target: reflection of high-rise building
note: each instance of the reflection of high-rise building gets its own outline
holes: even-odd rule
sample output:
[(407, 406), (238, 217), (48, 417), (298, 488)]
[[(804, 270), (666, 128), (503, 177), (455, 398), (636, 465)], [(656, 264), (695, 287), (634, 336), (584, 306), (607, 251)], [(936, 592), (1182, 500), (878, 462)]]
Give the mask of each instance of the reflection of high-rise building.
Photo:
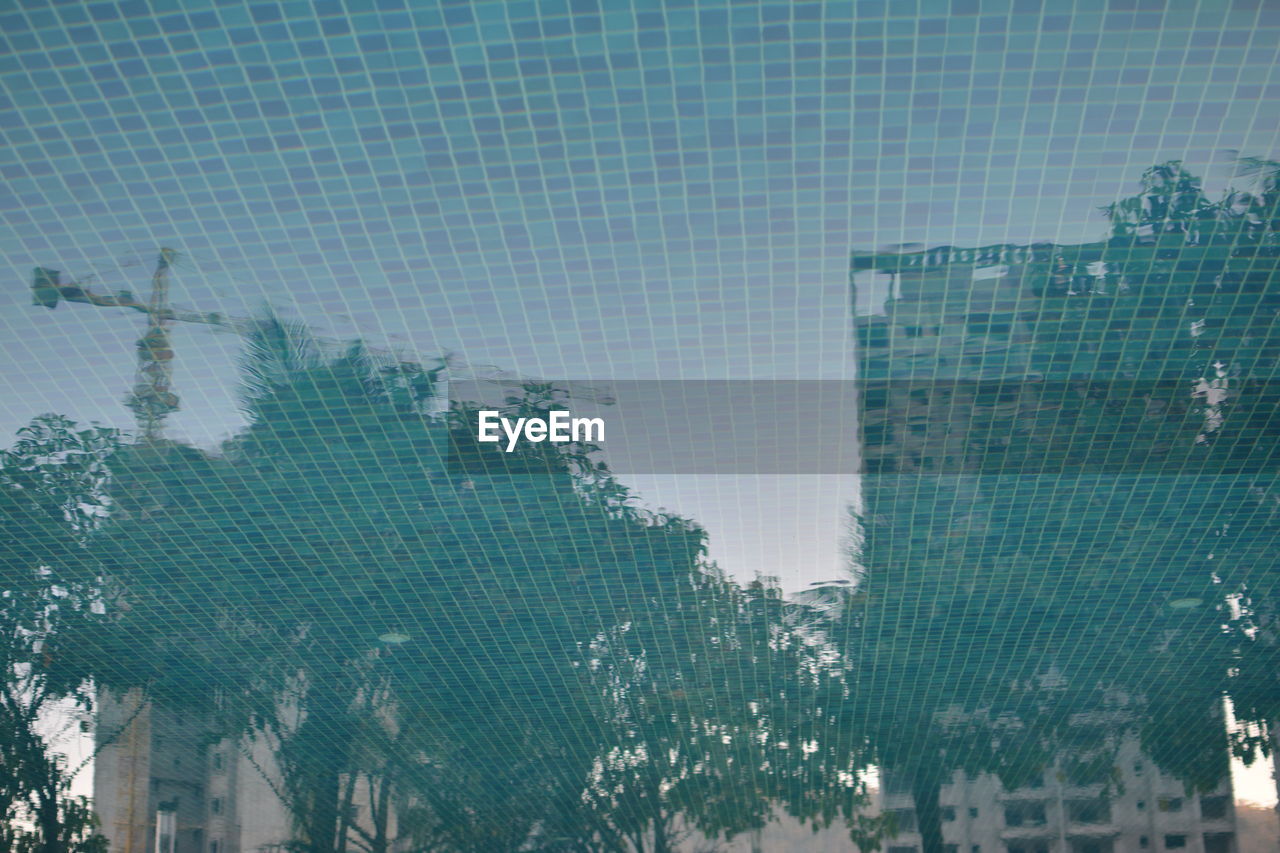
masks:
[[(962, 473), (1091, 471), (1170, 472), (1194, 461), (1202, 450), (1173, 442), (1190, 426), (1200, 445), (1210, 444), (1228, 406), (1240, 413), (1249, 396), (1240, 389), (1262, 390), (1280, 354), (1280, 334), (1274, 328), (1280, 297), (1276, 258), (1268, 247), (1212, 243), (1203, 246), (1182, 243), (1114, 246), (1110, 244), (998, 246), (967, 250), (946, 247), (908, 255), (854, 255), (854, 287), (876, 296), (871, 315), (857, 317), (860, 376), (865, 386), (863, 446), (867, 474), (902, 472)], [(1230, 458), (1233, 473), (1269, 458), (1271, 445), (1251, 449), (1243, 439)], [(1265, 406), (1256, 406), (1250, 428), (1269, 426)], [(1241, 428), (1241, 439), (1262, 437)]]
[(205, 850), (205, 776), (197, 748), (199, 730), (181, 716), (153, 709), (148, 702), (141, 705), (136, 691), (120, 698), (104, 695), (100, 700), (97, 725), (98, 738), (103, 739), (94, 766), (95, 807), (112, 850), (127, 853), (192, 853)]
[(280, 781), (263, 776), (274, 768), (270, 753), (262, 743), (212, 742), (200, 720), (149, 704), (139, 710), (136, 693), (120, 698), (104, 696), (100, 705), (97, 728), (100, 738), (112, 738), (101, 745), (94, 767), (95, 808), (111, 850), (121, 853), (241, 853), (280, 848), (289, 838), (289, 815), (273, 789)]
[[(205, 722), (193, 715), (150, 703), (138, 708), (136, 691), (122, 698), (104, 694), (98, 710), (97, 735), (101, 739), (94, 769), (95, 810), (113, 853), (283, 853), (296, 839), (294, 820), (282, 798), (286, 789), (267, 736), (215, 740)], [(352, 783), (348, 802), (353, 825), (368, 831), (373, 826), (368, 786)], [(397, 811), (392, 807), (386, 822), (393, 839), (397, 830)]]
[[(1235, 812), (1230, 780), (1225, 778), (1215, 791), (1189, 794), (1181, 782), (1162, 773), (1141, 751), (1135, 739), (1126, 740), (1117, 753), (1113, 773), (1088, 775), (1061, 763), (1036, 778), (1029, 786), (1006, 792), (995, 777), (986, 774), (971, 780), (958, 773), (942, 790), (943, 834), (948, 852), (1003, 851), (1010, 853), (1123, 853), (1147, 851), (1183, 851), (1199, 853), (1235, 853)], [(918, 853), (920, 841), (914, 822), (915, 810), (910, 795), (890, 772), (882, 780), (882, 807), (895, 816), (900, 832), (882, 848), (890, 853)]]
[[(853, 256), (857, 317), (867, 590), (878, 611), (883, 672), (908, 671), (924, 685), (968, 708), (968, 683), (1019, 675), (997, 667), (1020, 654), (1026, 680), (1038, 665), (1066, 669), (1078, 685), (1102, 685), (1120, 674), (1152, 701), (1181, 702), (1177, 678), (1210, 680), (1225, 671), (1221, 658), (1205, 652), (1221, 633), (1214, 621), (1188, 617), (1220, 597), (1224, 554), (1250, 534), (1223, 521), (1249, 485), (1245, 476), (1273, 470), (1274, 398), (1266, 386), (1279, 355), (1277, 261), (1265, 247), (1178, 233), (1153, 238), (1066, 246), (1043, 244)], [(1234, 851), (1229, 781), (1204, 796), (1190, 796), (1129, 738), (1120, 769), (1124, 787), (1108, 798), (1046, 775), (1043, 788), (1003, 793), (991, 776), (942, 786), (943, 839), (956, 851)], [(909, 790), (885, 792), (885, 808), (915, 815)], [(894, 843), (904, 851), (921, 849), (922, 837), (908, 833)], [(883, 680), (866, 687), (872, 696), (889, 692)]]

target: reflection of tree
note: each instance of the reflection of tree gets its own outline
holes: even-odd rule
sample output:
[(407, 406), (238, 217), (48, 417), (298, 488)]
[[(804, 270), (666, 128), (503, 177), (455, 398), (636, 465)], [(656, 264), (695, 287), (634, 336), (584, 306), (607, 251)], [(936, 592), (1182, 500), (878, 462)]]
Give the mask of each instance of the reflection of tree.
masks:
[[(1192, 324), (1194, 344), (1182, 344), (1184, 377), (1209, 377), (1220, 401), (1199, 398), (1206, 418), (1197, 465), (1186, 472), (1192, 484), (1184, 493), (1184, 525), (1203, 537), (1194, 564), (1213, 579), (1210, 587), (1184, 593), (1187, 601), (1202, 600), (1211, 605), (1181, 614), (1182, 630), (1204, 634), (1228, 625), (1231, 654), (1229, 658), (1204, 653), (1213, 644), (1187, 645), (1183, 650), (1203, 674), (1228, 669), (1227, 689), (1238, 718), (1247, 725), (1236, 738), (1237, 750), (1247, 761), (1272, 748), (1280, 714), (1280, 651), (1274, 625), (1280, 564), (1277, 557), (1277, 442), (1280, 432), (1275, 410), (1277, 367), (1275, 304), (1280, 288), (1276, 267), (1280, 260), (1280, 163), (1262, 158), (1240, 158), (1236, 175), (1247, 180), (1242, 188), (1232, 188), (1212, 208), (1217, 223), (1213, 244), (1202, 250), (1205, 240), (1170, 241), (1149, 261), (1133, 250), (1116, 269), (1146, 288), (1184, 286), (1169, 296), (1187, 298), (1180, 321)], [(1185, 683), (1188, 674), (1165, 671), (1175, 684)], [(1172, 707), (1171, 720), (1189, 712), (1183, 707)], [(1173, 304), (1164, 310), (1173, 319)]]
[[(1175, 523), (1133, 500), (1137, 477), (1046, 482), (1043, 478), (996, 478), (990, 492), (967, 492), (971, 500), (990, 507), (1012, 498), (1008, 517), (992, 512), (980, 531), (967, 526), (958, 536), (921, 522), (921, 518), (943, 519), (954, 510), (955, 493), (922, 476), (911, 484), (937, 499), (901, 524), (869, 537), (868, 568), (850, 654), (859, 675), (856, 725), (866, 730), (886, 771), (906, 780), (916, 801), (918, 823), (928, 852), (943, 848), (937, 796), (954, 771), (997, 773), (1008, 789), (1023, 787), (1061, 759), (1104, 762), (1108, 776), (1116, 749), (1127, 735), (1138, 735), (1162, 770), (1206, 790), (1219, 784), (1227, 767), (1219, 698), (1226, 684), (1228, 646), (1217, 618), (1186, 617), (1167, 607), (1171, 597), (1207, 596), (1211, 581), (1197, 581), (1205, 536), (1165, 536)], [(1035, 497), (1035, 515), (1017, 499)]]
[[(216, 458), (181, 448), (140, 449), (123, 477), (119, 503), (132, 517), (116, 525), (103, 552), (113, 576), (126, 586), (127, 622), (144, 654), (125, 656), (133, 671), (119, 674), (121, 683), (149, 682), (157, 699), (203, 708), (216, 695), (215, 729), (229, 735), (244, 733), (269, 743), (283, 774), (282, 794), (307, 850), (388, 849), (390, 803), (401, 804), (415, 780), (429, 777), (442, 759), (462, 760), (458, 785), (480, 784), (467, 808), (478, 837), (520, 838), (556, 799), (581, 789), (591, 727), (575, 703), (573, 662), (577, 640), (616, 622), (621, 609), (643, 606), (692, 562), (699, 538), (685, 526), (646, 522), (616, 502), (577, 488), (567, 467), (544, 461), (542, 473), (449, 476), (448, 425), (424, 416), (431, 383), (413, 366), (379, 364), (358, 347), (335, 358), (316, 353), (300, 330), (267, 323), (249, 358), (246, 404), (252, 425)], [(539, 784), (518, 789), (516, 753), (538, 768)], [(350, 820), (353, 801), (373, 808), (372, 822)], [(506, 809), (495, 792), (513, 788)], [(407, 829), (422, 830), (428, 821), (418, 816)], [(448, 770), (437, 784), (453, 786)], [(475, 849), (464, 838), (453, 849)]]
[[(105, 625), (100, 577), (82, 547), (105, 510), (106, 461), (119, 442), (115, 431), (101, 428), (79, 429), (65, 418), (46, 414), (19, 432), (19, 440), (0, 457), (0, 673), (0, 849), (23, 851), (94, 851), (106, 849), (86, 800), (71, 797), (68, 790), (74, 774), (62, 757), (50, 752), (51, 738), (45, 728), (62, 703), (87, 712), (92, 706), (91, 680), (96, 662), (84, 652)], [(29, 820), (35, 831), (22, 830), (19, 819)]]
[[(1101, 689), (1108, 676), (1094, 665), (1104, 660), (1103, 642), (1114, 651), (1142, 647), (1143, 637), (1099, 633), (1108, 615), (1107, 593), (1078, 571), (1083, 549), (1060, 550), (1054, 546), (1078, 539), (1079, 528), (1065, 505), (1043, 507), (1046, 519), (1061, 519), (1060, 525), (1036, 524), (1034, 531), (1018, 530), (1010, 518), (969, 518), (954, 528), (958, 494), (966, 495), (965, 508), (991, 504), (991, 494), (939, 478), (910, 478), (909, 487), (931, 495), (928, 503), (915, 496), (915, 512), (888, 529), (868, 534), (867, 577), (849, 616), (850, 659), (856, 681), (851, 725), (867, 732), (881, 766), (913, 795), (924, 851), (943, 850), (939, 792), (957, 770), (971, 776), (995, 772), (1008, 789), (1023, 787), (1049, 769), (1064, 751), (1070, 758), (1109, 761), (1125, 730), (1141, 721), (1141, 707)], [(908, 488), (901, 478), (894, 478), (896, 488)], [(1045, 548), (1031, 544), (1042, 536)], [(1109, 706), (1114, 713), (1096, 715)]]
[(1259, 752), (1273, 752), (1280, 743), (1280, 555), (1274, 545), (1280, 537), (1280, 487), (1277, 483), (1275, 456), (1277, 429), (1274, 412), (1277, 359), (1273, 326), (1280, 247), (1280, 162), (1262, 158), (1240, 158), (1238, 174), (1250, 180), (1244, 189), (1229, 193), (1224, 205), (1239, 236), (1241, 255), (1247, 248), (1253, 261), (1247, 267), (1222, 278), (1227, 293), (1250, 292), (1261, 294), (1261, 307), (1253, 321), (1248, 348), (1241, 393), (1244, 403), (1227, 419), (1227, 441), (1218, 441), (1232, 457), (1253, 461), (1258, 473), (1239, 484), (1244, 494), (1224, 517), (1218, 531), (1227, 557), (1217, 568), (1239, 618), (1231, 622), (1239, 648), (1230, 691), (1237, 717), (1248, 724), (1237, 738), (1237, 750), (1249, 761)]
[(1185, 170), (1180, 161), (1170, 161), (1147, 169), (1141, 180), (1142, 191), (1137, 195), (1119, 200), (1101, 209), (1111, 222), (1114, 237), (1128, 237), (1175, 233), (1194, 237), (1200, 229), (1217, 218), (1217, 209), (1203, 193), (1200, 179)]
[[(117, 620), (129, 633), (102, 673), (112, 684), (146, 684), (156, 701), (209, 708), (217, 734), (247, 735), (271, 745), (302, 848), (315, 851), (417, 849), (669, 850), (682, 832), (718, 839), (761, 826), (778, 809), (821, 826), (842, 818), (861, 834), (859, 767), (873, 759), (912, 790), (927, 852), (943, 846), (937, 793), (955, 772), (993, 772), (1015, 788), (1055, 767), (1080, 778), (1108, 778), (1123, 738), (1136, 734), (1160, 767), (1202, 790), (1225, 773), (1216, 707), (1229, 691), (1242, 718), (1259, 724), (1257, 746), (1279, 713), (1273, 415), (1272, 321), (1275, 181), (1262, 165), (1257, 192), (1213, 206), (1178, 163), (1149, 170), (1139, 195), (1113, 206), (1114, 236), (1081, 262), (1068, 246), (1026, 266), (1018, 317), (964, 309), (965, 337), (1020, 350), (995, 388), (943, 388), (930, 378), (886, 406), (880, 437), (953, 426), (951, 458), (909, 458), (867, 479), (866, 579), (820, 619), (761, 583), (742, 589), (702, 563), (702, 532), (686, 521), (636, 511), (625, 491), (578, 449), (489, 452), (456, 427), (470, 409), (429, 417), (436, 370), (378, 361), (358, 347), (334, 356), (317, 352), (297, 330), (267, 323), (247, 365), (250, 426), (216, 456), (163, 443), (132, 450), (118, 466), (116, 516), (98, 551), (125, 592)], [(561, 403), (550, 386), (527, 386), (505, 403), (509, 414), (534, 414)], [(955, 318), (910, 323), (913, 348), (948, 337), (921, 332)], [(1199, 381), (1224, 399), (1190, 396)]]
[(605, 815), (611, 827), (637, 850), (669, 851), (683, 830), (694, 829), (711, 839), (762, 827), (778, 808), (821, 827), (839, 818), (847, 822), (856, 838), (866, 838), (873, 827), (858, 814), (865, 801), (860, 769), (865, 760), (859, 736), (830, 713), (824, 702), (841, 691), (845, 678), (838, 654), (822, 635), (800, 627), (778, 589), (760, 581), (743, 590), (713, 570), (692, 578), (693, 586), (678, 606), (662, 608), (600, 635), (586, 650), (585, 670), (613, 736), (595, 761), (587, 793), (591, 807)]
[(1244, 189), (1229, 192), (1222, 206), (1227, 216), (1242, 232), (1261, 242), (1274, 244), (1276, 237), (1280, 232), (1280, 161), (1254, 157), (1245, 157), (1238, 161), (1237, 175), (1249, 179), (1250, 184)]
[[(102, 674), (112, 686), (144, 685), (155, 702), (206, 712), (212, 736), (245, 737), (268, 745), (282, 778), (277, 790), (295, 821), (295, 848), (319, 853), (346, 851), (517, 849), (528, 842), (547, 849), (616, 850), (642, 835), (682, 825), (715, 837), (761, 825), (775, 802), (820, 823), (851, 815), (860, 801), (854, 735), (833, 725), (815, 701), (822, 681), (835, 677), (830, 656), (789, 628), (777, 590), (745, 591), (701, 567), (702, 532), (684, 520), (635, 510), (626, 492), (576, 447), (565, 452), (546, 444), (512, 454), (476, 445), (466, 405), (443, 417), (429, 415), (434, 375), (412, 365), (382, 363), (358, 347), (337, 355), (318, 352), (302, 329), (264, 322), (247, 355), (245, 404), (251, 425), (216, 456), (165, 443), (136, 448), (117, 464), (116, 518), (97, 550), (123, 592), (118, 646), (100, 652), (119, 663)], [(651, 746), (644, 773), (615, 780), (625, 791), (600, 797), (597, 758)], [(527, 385), (506, 402), (511, 416), (555, 405), (553, 388)], [(585, 668), (592, 637), (600, 671)], [(607, 672), (617, 690), (602, 692)]]

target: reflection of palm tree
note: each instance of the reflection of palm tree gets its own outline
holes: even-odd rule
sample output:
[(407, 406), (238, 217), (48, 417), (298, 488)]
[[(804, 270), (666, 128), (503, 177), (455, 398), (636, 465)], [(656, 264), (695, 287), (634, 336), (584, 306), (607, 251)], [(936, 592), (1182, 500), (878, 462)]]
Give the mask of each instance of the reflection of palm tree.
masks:
[(1237, 175), (1251, 179), (1252, 186), (1250, 190), (1232, 192), (1228, 197), (1232, 213), (1245, 220), (1246, 226), (1252, 230), (1274, 234), (1280, 231), (1280, 161), (1263, 158), (1247, 157), (1238, 159)]
[(1206, 223), (1215, 220), (1217, 209), (1203, 193), (1200, 179), (1184, 169), (1181, 161), (1168, 161), (1148, 169), (1142, 176), (1140, 194), (1105, 205), (1102, 210), (1112, 224), (1113, 236), (1130, 237), (1171, 233), (1192, 234)]
[[(216, 457), (164, 445), (165, 463), (119, 479), (119, 506), (138, 505), (158, 482), (171, 483), (162, 510), (115, 524), (101, 544), (102, 559), (135, 590), (128, 625), (156, 651), (120, 681), (152, 679), (156, 690), (197, 708), (214, 687), (224, 695), (218, 722), (229, 735), (251, 734), (269, 743), (284, 778), (280, 790), (309, 853), (339, 853), (355, 844), (379, 853), (393, 844), (392, 825), (422, 848), (515, 850), (537, 832), (602, 839), (615, 815), (584, 809), (581, 795), (593, 758), (625, 740), (584, 699), (580, 641), (625, 624), (647, 633), (647, 674), (670, 687), (659, 699), (665, 709), (688, 708), (707, 670), (688, 668), (688, 658), (715, 644), (689, 585), (697, 569), (703, 532), (687, 521), (633, 510), (628, 494), (605, 471), (541, 446), (515, 461), (538, 474), (514, 473), (507, 467), (518, 454), (493, 453), (498, 464), (462, 479), (448, 454), (470, 433), (454, 434), (450, 418), (430, 418), (436, 370), (386, 360), (360, 346), (326, 350), (298, 326), (268, 319), (255, 329), (242, 364), (243, 400), (251, 424)], [(507, 406), (539, 411), (559, 393), (547, 387), (526, 387)], [(723, 827), (738, 829), (751, 814), (720, 788), (717, 802), (735, 804)], [(706, 706), (706, 719), (745, 705), (732, 694)], [(704, 814), (690, 795), (662, 815)], [(367, 801), (361, 822), (350, 817), (355, 797)]]

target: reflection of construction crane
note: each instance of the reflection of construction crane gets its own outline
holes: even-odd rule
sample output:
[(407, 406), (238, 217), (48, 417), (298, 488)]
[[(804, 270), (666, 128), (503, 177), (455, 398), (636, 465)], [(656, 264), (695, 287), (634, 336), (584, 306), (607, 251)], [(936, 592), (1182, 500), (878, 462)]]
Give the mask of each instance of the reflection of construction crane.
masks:
[[(176, 253), (166, 248), (160, 250), (149, 300), (144, 303), (125, 290), (112, 296), (95, 293), (76, 281), (61, 283), (59, 271), (41, 267), (35, 268), (32, 284), (34, 304), (53, 309), (62, 300), (106, 307), (126, 307), (147, 315), (147, 329), (137, 342), (137, 369), (133, 388), (126, 403), (134, 413), (143, 442), (152, 446), (160, 438), (165, 417), (179, 409), (179, 400), (172, 388), (172, 364), (174, 356), (167, 327), (173, 322), (194, 322), (246, 331), (248, 322), (217, 315), (174, 311), (168, 305), (168, 274)], [(123, 777), (122, 803), (118, 804), (114, 826), (116, 839), (125, 853), (141, 853), (147, 849), (146, 837), (153, 821), (149, 809), (152, 750), (152, 713), (148, 700), (135, 690), (110, 703), (127, 721), (128, 735), (116, 760), (117, 773)], [(165, 819), (168, 823), (170, 844), (173, 834), (173, 815), (159, 810), (154, 817), (158, 842)]]
[[(172, 389), (172, 364), (175, 355), (169, 335), (169, 326), (174, 322), (202, 324), (246, 336), (263, 327), (263, 321), (211, 312), (199, 312), (173, 309), (168, 302), (168, 273), (177, 254), (173, 249), (162, 248), (152, 278), (152, 291), (147, 302), (140, 301), (130, 291), (120, 291), (113, 295), (94, 293), (82, 282), (61, 282), (60, 271), (42, 267), (35, 268), (32, 282), (33, 304), (53, 309), (62, 301), (82, 303), (103, 307), (125, 307), (147, 315), (147, 330), (137, 342), (138, 364), (134, 386), (126, 404), (135, 414), (142, 438), (148, 443), (160, 438), (164, 420), (169, 414), (179, 410), (179, 399)], [(395, 352), (366, 346), (366, 352), (379, 358), (387, 365), (398, 365), (403, 368), (417, 367), (416, 362), (403, 362)], [(334, 347), (351, 345), (336, 340), (313, 338), (318, 344)], [(439, 371), (430, 374), (433, 380)]]
[(138, 364), (134, 386), (126, 404), (135, 414), (143, 441), (152, 442), (160, 437), (164, 420), (169, 414), (179, 409), (179, 399), (172, 389), (172, 362), (174, 358), (168, 328), (172, 322), (193, 322), (245, 332), (253, 322), (216, 313), (203, 313), (173, 310), (168, 303), (168, 274), (176, 253), (172, 249), (162, 248), (152, 280), (150, 299), (144, 303), (125, 290), (113, 296), (94, 293), (78, 282), (61, 283), (59, 271), (41, 267), (35, 268), (32, 284), (34, 304), (54, 309), (60, 300), (90, 304), (102, 307), (125, 307), (147, 314), (147, 330), (137, 342)]
[[(94, 293), (83, 283), (72, 281), (62, 284), (59, 271), (42, 267), (35, 268), (32, 284), (33, 304), (53, 309), (62, 300), (105, 307), (125, 307), (147, 315), (147, 330), (137, 343), (138, 364), (134, 387), (126, 402), (136, 416), (141, 436), (145, 442), (152, 443), (160, 437), (165, 417), (179, 409), (179, 399), (172, 389), (172, 363), (175, 356), (167, 329), (173, 322), (196, 323), (247, 335), (262, 327), (262, 321), (210, 312), (206, 313), (173, 309), (168, 302), (168, 273), (177, 254), (173, 249), (161, 248), (152, 280), (152, 290), (148, 302), (142, 302), (127, 290), (108, 295)], [(440, 368), (425, 373), (432, 382), (468, 378), (478, 382), (519, 389), (529, 381), (493, 368), (469, 366), (449, 355), (440, 358)], [(414, 373), (423, 370), (418, 363), (404, 361), (394, 352), (365, 346), (366, 353), (377, 356), (385, 366)], [(611, 400), (608, 394), (576, 382), (574, 396), (578, 399), (609, 405)], [(337, 346), (342, 342), (329, 339), (313, 339), (318, 343)]]

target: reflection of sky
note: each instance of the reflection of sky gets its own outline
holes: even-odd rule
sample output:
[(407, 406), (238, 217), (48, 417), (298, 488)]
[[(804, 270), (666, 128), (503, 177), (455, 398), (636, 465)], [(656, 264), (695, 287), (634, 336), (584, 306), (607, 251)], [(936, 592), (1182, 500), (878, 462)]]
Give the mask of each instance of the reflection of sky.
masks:
[[(184, 253), (175, 278), (175, 303), (237, 313), (268, 301), (322, 330), (542, 376), (609, 378), (848, 378), (848, 251), (904, 241), (950, 244), (1095, 239), (1104, 229), (1096, 208), (1131, 188), (1146, 165), (1186, 158), (1218, 188), (1227, 176), (1224, 151), (1271, 154), (1280, 115), (1276, 56), (1280, 11), (1263, 3), (1041, 2), (675, 3), (568, 2), (368, 3), (259, 3), (242, 7), (197, 1), (44, 5), (33, 1), (0, 13), (1, 251), (10, 284), (0, 298), (5, 334), (0, 428), (6, 435), (39, 410), (123, 424), (138, 317), (76, 304), (50, 312), (30, 307), (24, 284), (36, 263), (142, 291), (156, 247), (168, 245)], [(177, 332), (179, 390), (185, 404), (171, 432), (207, 445), (233, 430), (234, 339), (202, 328)], [(726, 521), (715, 535), (744, 542), (764, 524), (779, 542), (822, 541), (819, 576), (838, 564), (836, 513), (759, 519), (716, 488), (684, 509)], [(810, 487), (798, 481), (777, 502), (793, 508)], [(848, 483), (828, 492), (832, 502), (848, 498)]]

